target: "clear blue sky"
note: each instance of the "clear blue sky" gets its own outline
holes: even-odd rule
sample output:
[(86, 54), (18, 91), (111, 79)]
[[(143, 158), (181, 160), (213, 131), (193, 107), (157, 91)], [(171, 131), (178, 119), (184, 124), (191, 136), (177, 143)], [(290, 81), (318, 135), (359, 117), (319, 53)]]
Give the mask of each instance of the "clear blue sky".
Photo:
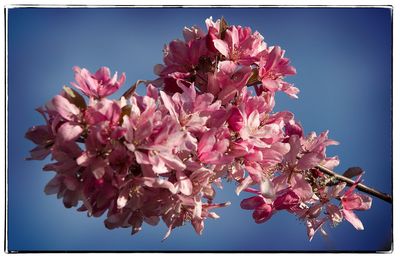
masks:
[(217, 201), (232, 201), (232, 206), (219, 210), (220, 220), (207, 220), (204, 234), (197, 237), (190, 224), (178, 229), (164, 242), (160, 242), (167, 229), (162, 223), (156, 227), (146, 226), (136, 236), (131, 236), (129, 229), (107, 230), (103, 225), (104, 218), (91, 218), (73, 209), (66, 209), (55, 196), (46, 196), (42, 190), (54, 174), (41, 171), (46, 161), (24, 161), (33, 145), (23, 135), (30, 126), (43, 123), (41, 116), (33, 110), (60, 92), (62, 86), (73, 81), (72, 67), (76, 65), (95, 71), (99, 66), (109, 66), (112, 71), (127, 72), (127, 82), (120, 94), (138, 79), (153, 79), (153, 65), (162, 62), (162, 46), (174, 38), (181, 38), (182, 27), (197, 24), (204, 28), (204, 20), (211, 16), (217, 18), (224, 16), (230, 24), (249, 26), (261, 33), (269, 45), (281, 45), (299, 73), (287, 79), (301, 89), (298, 101), (283, 95), (278, 96), (276, 110), (291, 110), (307, 131), (314, 130), (318, 132), (329, 129), (331, 137), (342, 144), (328, 150), (329, 155), (338, 154), (341, 159), (340, 172), (351, 166), (361, 166), (365, 171), (364, 183), (391, 194), (392, 188), (391, 57), (391, 9), (342, 9), (285, 8), (217, 9), (212, 8), (192, 9), (61, 9), (17, 8), (8, 11), (8, 213), (8, 241), (10, 250), (221, 250), (309, 251), (326, 250), (366, 251), (387, 250), (392, 238), (392, 206), (374, 198), (372, 210), (358, 213), (365, 226), (365, 231), (356, 231), (347, 221), (334, 228), (325, 228), (330, 235), (328, 241), (318, 234), (312, 242), (308, 241), (304, 225), (286, 212), (278, 214), (265, 224), (258, 225), (253, 222), (250, 211), (240, 210), (239, 203), (247, 195), (235, 196), (232, 184), (217, 193)]

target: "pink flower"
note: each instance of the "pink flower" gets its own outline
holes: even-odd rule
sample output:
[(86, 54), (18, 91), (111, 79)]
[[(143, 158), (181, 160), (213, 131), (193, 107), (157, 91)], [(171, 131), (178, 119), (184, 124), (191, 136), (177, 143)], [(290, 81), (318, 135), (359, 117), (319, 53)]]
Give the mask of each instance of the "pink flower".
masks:
[(361, 221), (353, 211), (354, 210), (366, 210), (370, 209), (372, 204), (372, 199), (368, 196), (363, 194), (353, 193), (356, 187), (360, 180), (361, 174), (356, 181), (355, 184), (350, 187), (341, 198), (341, 202), (343, 206), (342, 212), (345, 219), (351, 223), (357, 230), (362, 230), (364, 229), (363, 225)]
[[(203, 79), (206, 71), (202, 71), (207, 68), (209, 62), (207, 56), (208, 58), (209, 51), (206, 45), (206, 39), (201, 31), (192, 28), (192, 30), (184, 30), (184, 36), (187, 41), (175, 40), (170, 42), (164, 49), (164, 65), (159, 64), (155, 66), (154, 71), (161, 79), (161, 85), (163, 85), (163, 90), (169, 94), (172, 94), (177, 92), (181, 92), (181, 88), (177, 84), (176, 80), (181, 79), (187, 79), (191, 77), (194, 77), (197, 84), (205, 84)], [(192, 71), (197, 68), (196, 72)], [(160, 85), (159, 81), (155, 82)]]
[(241, 208), (247, 210), (254, 210), (253, 214), (253, 218), (257, 224), (260, 224), (265, 222), (271, 218), (275, 211), (272, 204), (268, 203), (263, 197), (259, 196), (256, 196), (242, 200), (240, 204)]
[(33, 160), (42, 160), (48, 156), (50, 154), (52, 145), (54, 144), (55, 138), (50, 127), (47, 125), (41, 125), (37, 126), (32, 127), (26, 132), (25, 137), (33, 142), (38, 146), (36, 147), (30, 151), (30, 157), (26, 159)]
[(230, 114), (228, 119), (227, 121), (230, 128), (231, 129), (235, 131), (240, 131), (240, 129), (242, 129), (244, 125), (244, 120), (243, 115), (239, 109), (235, 106), (233, 106), (230, 110)]
[(231, 61), (220, 61), (218, 65), (217, 69), (213, 72), (208, 73), (208, 82), (207, 86), (206, 91), (211, 93), (219, 99), (223, 105), (234, 100), (235, 95), (239, 93), (246, 86), (247, 82), (251, 75), (252, 71), (250, 66), (245, 66), (239, 65)]
[(248, 27), (234, 26), (230, 26), (225, 32), (224, 39), (213, 39), (214, 47), (226, 58), (239, 63), (243, 65), (250, 65), (256, 60), (258, 55), (266, 49), (266, 44), (263, 40), (263, 37), (257, 32), (252, 33), (251, 29)]
[(74, 82), (71, 83), (72, 85), (83, 92), (86, 96), (95, 98), (100, 99), (112, 94), (120, 88), (123, 83), (124, 85), (126, 78), (124, 72), (119, 79), (116, 72), (111, 79), (109, 68), (105, 67), (101, 67), (95, 74), (91, 74), (88, 70), (84, 68), (82, 69), (76, 66), (73, 69), (75, 73), (75, 77), (76, 83)]
[[(317, 166), (324, 166), (331, 169), (339, 164), (338, 157), (326, 157), (326, 147), (339, 143), (328, 138), (328, 130), (318, 135), (313, 132), (305, 137), (302, 127), (290, 111), (274, 112), (275, 93), (281, 91), (296, 98), (299, 90), (285, 81), (283, 77), (297, 73), (279, 46), (268, 48), (261, 35), (247, 27), (228, 25), (224, 19), (215, 21), (206, 19), (207, 33), (195, 26), (183, 30), (184, 40), (175, 40), (164, 46), (164, 65), (156, 65), (153, 72), (160, 77), (153, 81), (138, 80), (147, 84), (146, 94), (142, 96), (134, 92), (134, 86), (117, 101), (105, 98), (118, 90), (125, 81), (125, 74), (111, 76), (109, 68), (103, 67), (93, 74), (84, 68), (74, 67), (76, 82), (71, 84), (90, 98), (88, 104), (79, 93), (68, 87), (39, 110), (47, 123), (29, 129), (25, 136), (38, 146), (31, 151), (31, 159), (43, 159), (50, 153), (52, 161), (43, 167), (44, 171), (54, 171), (57, 175), (45, 186), (45, 192), (63, 198), (64, 206), (69, 207), (82, 203), (78, 211), (87, 211), (89, 216), (98, 217), (106, 213), (105, 226), (109, 229), (130, 227), (133, 234), (139, 232), (143, 224), (156, 225), (162, 220), (168, 229), (164, 239), (176, 228), (190, 222), (197, 234), (203, 234), (206, 218), (220, 218), (212, 209), (228, 206), (230, 202), (214, 204), (218, 189), (223, 187), (223, 179), (237, 182), (236, 193), (243, 191), (253, 193), (253, 197), (242, 199), (241, 208), (252, 211), (252, 217), (257, 224), (266, 222), (277, 212), (286, 211), (305, 222), (310, 241), (318, 230), (325, 234), (322, 226), (328, 221), (334, 226), (345, 218), (357, 229), (363, 229), (362, 223), (354, 213), (355, 210), (365, 210), (371, 208), (371, 197), (353, 192), (360, 179), (344, 194), (345, 183), (340, 183), (321, 172)], [(352, 178), (359, 174), (361, 169), (354, 168), (343, 175)]]
[(255, 209), (252, 216), (256, 223), (259, 224), (263, 223), (270, 219), (272, 216), (274, 211), (272, 205), (270, 204), (264, 203), (264, 204), (256, 208)]
[(267, 55), (263, 55), (260, 59), (259, 64), (259, 78), (261, 79), (263, 87), (271, 92), (282, 91), (292, 97), (297, 98), (298, 89), (292, 85), (282, 80), (287, 75), (292, 75), (296, 74), (295, 68), (289, 65), (289, 59), (283, 57), (285, 52), (278, 46), (274, 46)]
[(90, 134), (95, 135), (97, 139), (100, 143), (105, 144), (111, 139), (117, 140), (123, 136), (126, 130), (120, 126), (119, 122), (121, 113), (121, 108), (117, 102), (108, 100), (106, 99), (102, 99), (87, 108), (84, 115), (86, 123), (88, 123), (88, 127), (90, 130)]
[(229, 139), (228, 141), (229, 133), (226, 128), (214, 129), (214, 128), (203, 134), (199, 142), (198, 147), (197, 153), (200, 161), (204, 163), (217, 164), (225, 164), (231, 161), (231, 157), (228, 156), (224, 153), (227, 151), (229, 144)]
[(49, 115), (48, 123), (51, 124), (51, 128), (56, 136), (56, 142), (63, 143), (67, 142), (74, 141), (79, 138), (79, 137), (83, 131), (82, 118), (83, 115), (80, 109), (68, 99), (61, 95), (56, 95), (51, 101), (46, 104), (46, 108), (45, 112)]
[(186, 42), (190, 42), (190, 41), (202, 38), (206, 35), (205, 34), (202, 30), (202, 29), (197, 26), (193, 26), (189, 28), (187, 27), (186, 26), (183, 30), (183, 35)]
[(300, 123), (298, 122), (293, 121), (295, 120), (290, 120), (289, 122), (285, 124), (285, 134), (289, 137), (293, 135), (298, 135), (296, 136), (302, 137), (303, 135), (303, 129)]
[(225, 112), (219, 108), (221, 106), (219, 101), (214, 102), (214, 97), (211, 93), (200, 94), (196, 93), (195, 87), (193, 83), (188, 86), (190, 87), (185, 86), (179, 79), (177, 82), (178, 86), (182, 89), (183, 93), (176, 93), (171, 97), (161, 90), (160, 95), (165, 107), (168, 111), (172, 118), (189, 132), (195, 134), (201, 133), (207, 130), (207, 126), (208, 120), (220, 111)]
[(300, 197), (293, 191), (290, 190), (284, 194), (280, 196), (275, 199), (273, 205), (276, 210), (287, 210), (292, 208), (300, 203)]
[(293, 168), (295, 167), (299, 170), (305, 170), (310, 169), (320, 164), (324, 164), (328, 163), (328, 166), (333, 166), (338, 163), (336, 158), (327, 158), (325, 152), (327, 146), (332, 145), (336, 145), (339, 143), (333, 140), (328, 139), (328, 131), (326, 131), (317, 136), (315, 132), (310, 133), (306, 138), (300, 137), (296, 134), (291, 135), (289, 139), (289, 143), (291, 147), (290, 151), (285, 155), (285, 158)]

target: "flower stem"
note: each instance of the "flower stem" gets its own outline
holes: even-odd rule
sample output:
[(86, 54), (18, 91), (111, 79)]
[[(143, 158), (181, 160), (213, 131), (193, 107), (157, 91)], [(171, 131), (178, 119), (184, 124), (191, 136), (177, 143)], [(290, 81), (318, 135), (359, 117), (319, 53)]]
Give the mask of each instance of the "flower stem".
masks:
[[(393, 203), (393, 200), (391, 196), (385, 193), (383, 193), (379, 191), (360, 183), (358, 183), (356, 187), (359, 190), (366, 193), (381, 199), (391, 204)], [(338, 180), (347, 183), (348, 186), (355, 184), (355, 181), (348, 178), (342, 175), (338, 174), (331, 170), (323, 166), (319, 165), (315, 167), (323, 173), (334, 177)]]

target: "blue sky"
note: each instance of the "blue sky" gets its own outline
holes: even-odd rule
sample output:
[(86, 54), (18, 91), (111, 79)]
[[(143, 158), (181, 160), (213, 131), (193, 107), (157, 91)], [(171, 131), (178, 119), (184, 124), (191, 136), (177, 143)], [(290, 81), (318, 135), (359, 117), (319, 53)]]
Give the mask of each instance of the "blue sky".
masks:
[(204, 20), (212, 15), (215, 19), (224, 16), (229, 23), (252, 27), (263, 35), (268, 45), (280, 45), (297, 69), (298, 75), (286, 78), (301, 90), (298, 101), (278, 94), (276, 111), (288, 110), (294, 113), (307, 132), (330, 129), (330, 137), (342, 143), (328, 150), (329, 155), (339, 155), (342, 164), (336, 170), (342, 172), (352, 166), (360, 166), (365, 170), (364, 183), (387, 193), (392, 191), (392, 133), (391, 110), (392, 94), (391, 10), (382, 8), (197, 8), (164, 8), (140, 9), (132, 8), (74, 9), (17, 8), (8, 10), (8, 208), (8, 242), (10, 250), (153, 250), (298, 251), (302, 250), (311, 251), (327, 250), (366, 251), (386, 250), (392, 238), (392, 205), (374, 198), (372, 210), (357, 213), (365, 226), (365, 231), (357, 231), (346, 221), (335, 228), (327, 228), (329, 239), (317, 235), (312, 242), (308, 241), (304, 225), (286, 212), (275, 215), (268, 223), (258, 225), (254, 223), (249, 212), (240, 209), (239, 203), (246, 195), (238, 197), (233, 192), (234, 186), (228, 185), (217, 194), (217, 201), (232, 201), (232, 206), (219, 210), (220, 220), (207, 220), (203, 236), (197, 236), (190, 225), (178, 229), (164, 242), (160, 242), (167, 229), (162, 223), (156, 227), (146, 226), (136, 236), (130, 236), (130, 229), (107, 230), (103, 225), (104, 218), (91, 218), (73, 209), (66, 209), (55, 196), (46, 196), (42, 190), (54, 173), (41, 171), (47, 161), (24, 161), (33, 145), (23, 137), (29, 127), (43, 123), (40, 115), (33, 110), (60, 92), (62, 86), (73, 81), (72, 67), (76, 65), (94, 71), (101, 66), (109, 66), (112, 71), (127, 72), (127, 82), (120, 94), (138, 79), (153, 79), (153, 65), (162, 62), (162, 47), (175, 38), (182, 38), (181, 31), (184, 26), (198, 25), (204, 28)]

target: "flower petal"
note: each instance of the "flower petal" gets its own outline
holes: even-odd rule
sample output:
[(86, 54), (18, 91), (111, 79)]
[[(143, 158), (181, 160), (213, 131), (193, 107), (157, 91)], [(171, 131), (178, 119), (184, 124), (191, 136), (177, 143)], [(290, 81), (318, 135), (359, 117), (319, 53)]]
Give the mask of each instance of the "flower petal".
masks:
[(364, 229), (363, 225), (361, 221), (356, 215), (353, 211), (344, 209), (342, 210), (343, 214), (343, 215), (347, 221), (348, 221), (358, 230), (364, 230)]
[(80, 135), (83, 131), (82, 127), (79, 125), (75, 123), (71, 122), (66, 122), (58, 129), (57, 136), (57, 140), (58, 140), (62, 143), (68, 142), (70, 141), (74, 141), (79, 138)]
[(178, 187), (182, 194), (187, 195), (191, 195), (193, 188), (191, 180), (181, 171), (178, 170), (176, 173), (176, 177), (178, 182)]
[(258, 196), (252, 196), (254, 197), (247, 198), (241, 201), (240, 206), (242, 209), (249, 210), (253, 210), (265, 203), (266, 203), (264, 199), (262, 197)]
[(78, 108), (73, 104), (69, 102), (66, 98), (60, 95), (56, 95), (52, 100), (52, 104), (53, 104), (55, 109), (60, 115), (62, 117), (68, 121), (73, 121), (80, 112), (79, 108)]

